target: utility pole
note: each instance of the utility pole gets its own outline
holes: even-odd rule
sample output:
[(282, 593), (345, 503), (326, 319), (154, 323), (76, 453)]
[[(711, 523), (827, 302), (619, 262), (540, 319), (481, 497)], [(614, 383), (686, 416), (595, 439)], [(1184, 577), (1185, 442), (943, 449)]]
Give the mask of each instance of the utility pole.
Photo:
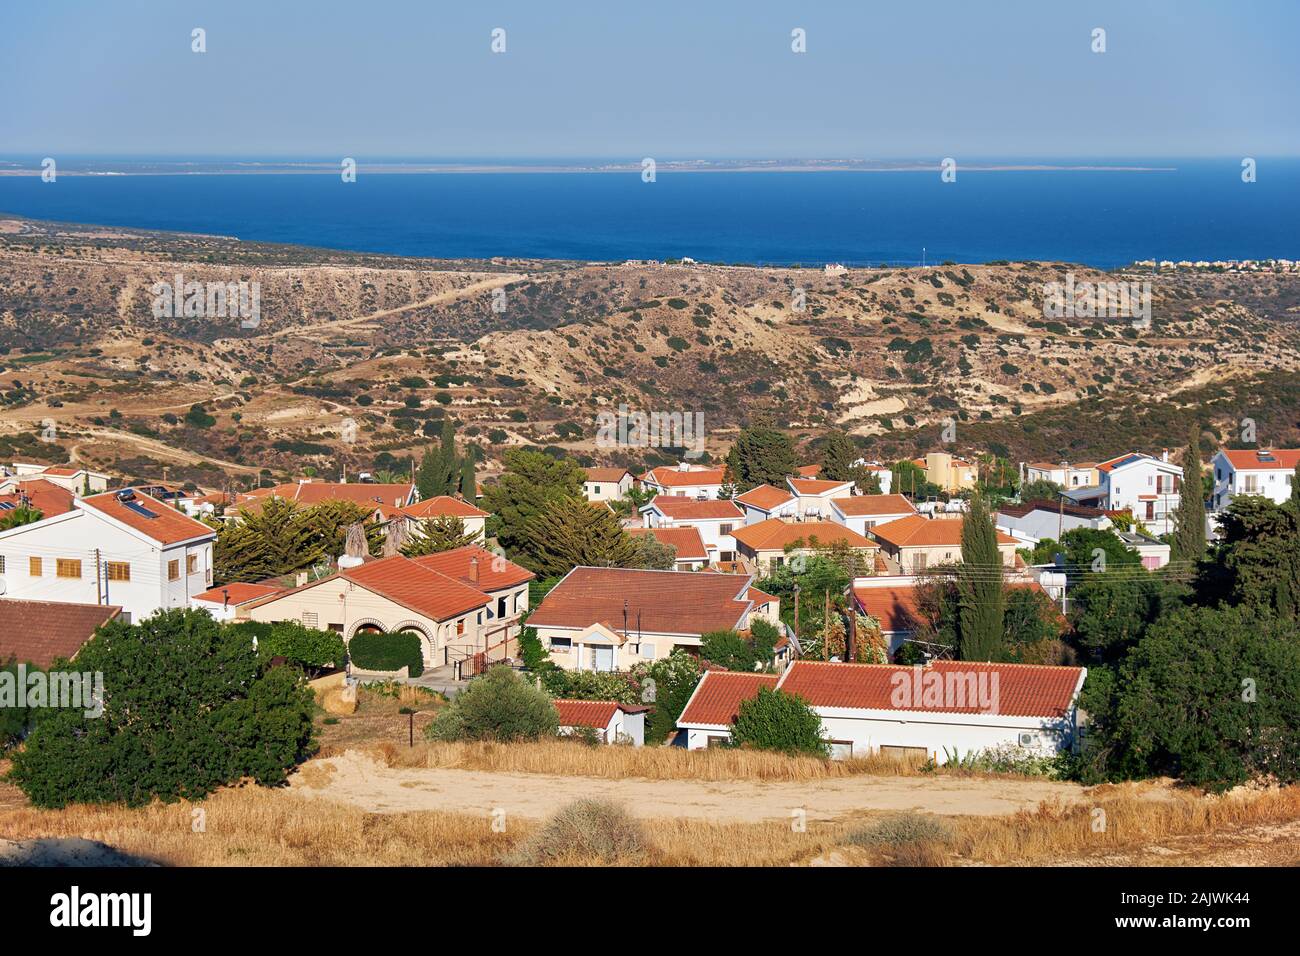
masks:
[(829, 616), (830, 611), (829, 588), (825, 593), (824, 619), (823, 630), (823, 654), (824, 660), (829, 660)]
[(101, 570), (102, 566), (100, 549), (96, 547), (95, 552), (96, 572), (97, 604), (102, 605), (106, 603), (105, 596), (103, 592), (103, 584)]
[(1057, 542), (1060, 543), (1063, 532), (1063, 508), (1065, 497), (1063, 493), (1058, 493), (1058, 531)]
[(800, 587), (796, 582), (794, 589), (795, 610), (794, 617), (794, 633), (797, 643), (799, 636), (799, 609)]

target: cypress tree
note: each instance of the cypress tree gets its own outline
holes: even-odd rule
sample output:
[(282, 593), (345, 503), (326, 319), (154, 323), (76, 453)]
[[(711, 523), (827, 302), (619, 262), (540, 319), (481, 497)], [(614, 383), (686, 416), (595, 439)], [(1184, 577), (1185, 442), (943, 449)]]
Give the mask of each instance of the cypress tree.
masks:
[(1180, 501), (1175, 513), (1175, 527), (1171, 541), (1171, 560), (1197, 563), (1204, 559), (1206, 548), (1205, 512), (1203, 502), (1203, 489), (1199, 445), (1199, 427), (1193, 426), (1188, 446), (1184, 455)]
[(1003, 657), (1003, 619), (1004, 615), (1003, 568), (993, 520), (983, 496), (976, 493), (971, 499), (969, 510), (963, 521), (961, 540), (962, 565), (958, 572), (959, 646), (962, 659), (972, 661), (993, 661)]

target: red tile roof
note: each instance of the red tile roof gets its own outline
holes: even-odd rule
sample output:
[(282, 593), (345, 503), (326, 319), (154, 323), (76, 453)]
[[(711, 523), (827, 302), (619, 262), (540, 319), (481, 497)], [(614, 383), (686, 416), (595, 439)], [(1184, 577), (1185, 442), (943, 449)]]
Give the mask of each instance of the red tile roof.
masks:
[(756, 696), (761, 687), (775, 688), (779, 680), (776, 674), (756, 674), (718, 670), (709, 670), (703, 674), (699, 683), (689, 699), (678, 721), (679, 725), (727, 726), (734, 722), (741, 702)]
[[(903, 518), (877, 525), (868, 530), (873, 536), (896, 547), (960, 547), (964, 518), (928, 518), (918, 515), (910, 515)], [(1017, 544), (1017, 540), (999, 530), (996, 534), (998, 544)]]
[(191, 599), (224, 605), (228, 594), (229, 606), (237, 606), (287, 590), (278, 586), (239, 582), (232, 582), (220, 587), (216, 587), (195, 595)]
[[(1280, 470), (1293, 471), (1300, 462), (1300, 449), (1257, 449), (1235, 450), (1223, 449), (1222, 453), (1236, 470)], [(1260, 461), (1260, 454), (1269, 454), (1273, 461)]]
[(916, 586), (867, 586), (854, 588), (853, 593), (859, 606), (869, 615), (879, 621), (882, 632), (914, 631), (921, 622), (916, 600), (917, 590)]
[(270, 488), (263, 488), (238, 496), (237, 504), (242, 506), (272, 495), (306, 506), (337, 500), (345, 500), (364, 505), (383, 505), (393, 507), (402, 507), (407, 503), (414, 489), (413, 484), (353, 483), (319, 482), (315, 480), (280, 484)]
[(38, 509), (44, 518), (52, 517), (73, 510), (73, 493), (44, 479), (39, 478), (17, 483), (13, 492), (0, 496), (0, 502), (12, 503), (15, 507), (21, 506), (24, 494), (31, 507)]
[[(779, 689), (802, 696), (812, 707), (961, 713), (994, 713), (1006, 716), (1057, 718), (1067, 711), (1086, 671), (1082, 668), (1021, 664), (1002, 664), (959, 661), (935, 661), (923, 668), (892, 665), (854, 664), (799, 660), (792, 664), (781, 678)], [(945, 691), (934, 704), (915, 697), (915, 673), (921, 674), (921, 691), (925, 690), (928, 673), (942, 676)], [(972, 700), (969, 691), (981, 685), (989, 692), (986, 701)], [(905, 690), (907, 706), (895, 703)]]
[(586, 480), (590, 482), (620, 482), (624, 476), (631, 474), (627, 469), (615, 467), (590, 467), (583, 470), (586, 474)]
[(640, 479), (644, 482), (650, 482), (665, 487), (708, 485), (721, 485), (724, 480), (725, 468), (694, 468), (684, 471), (674, 467), (660, 467), (646, 472)]
[(564, 727), (590, 727), (605, 730), (619, 709), (619, 704), (614, 701), (600, 701), (556, 699), (552, 701), (559, 713), (559, 726)]
[(846, 516), (858, 517), (894, 514), (915, 514), (916, 510), (912, 503), (902, 494), (882, 494), (880, 495), (861, 495), (831, 499), (831, 504)]
[[(484, 592), (490, 592), (526, 583), (536, 577), (534, 573), (477, 545), (469, 545), (460, 548), (410, 559), (418, 565), (438, 572)], [(476, 573), (473, 566), (474, 558), (478, 561)]]
[(625, 529), (633, 536), (650, 535), (663, 544), (673, 546), (676, 551), (676, 561), (698, 560), (708, 560), (708, 551), (697, 528), (691, 527), (653, 528), (632, 527)]
[(788, 478), (788, 483), (796, 494), (802, 496), (820, 496), (837, 489), (840, 489), (847, 485), (852, 487), (853, 481), (840, 481), (794, 478)]
[(47, 667), (57, 658), (72, 659), (100, 626), (116, 617), (122, 609), (117, 606), (0, 599), (0, 664), (12, 660)]
[(424, 500), (397, 510), (415, 520), (423, 520), (434, 517), (451, 516), (463, 518), (474, 517), (488, 518), (488, 513), (461, 499), (444, 495)]
[(118, 492), (107, 492), (82, 499), (82, 506), (109, 516), (146, 535), (159, 544), (168, 545), (203, 537), (216, 537), (216, 532), (210, 527), (186, 515), (171, 506), (135, 490), (132, 501), (153, 516), (148, 516), (128, 506), (127, 502), (119, 499)]
[(339, 572), (342, 577), (371, 591), (437, 621), (446, 620), (487, 604), (491, 601), (488, 595), (477, 589), (403, 556), (398, 555), (370, 562)]
[(658, 510), (663, 514), (676, 520), (713, 520), (742, 519), (744, 514), (729, 500), (710, 499), (702, 501), (685, 496), (657, 495), (648, 506)]
[(822, 466), (819, 464), (802, 465), (796, 468), (796, 473), (799, 477), (808, 478), (814, 478), (819, 475)]
[(578, 567), (561, 580), (529, 617), (529, 625), (582, 628), (598, 623), (618, 633), (623, 630), (625, 605), (628, 631), (696, 636), (712, 631), (739, 628), (750, 605), (744, 595), (753, 579), (749, 576), (695, 573), (686, 571), (666, 571)]
[(769, 511), (795, 498), (789, 491), (769, 485), (760, 485), (733, 499), (738, 503), (760, 509), (764, 511)]
[(50, 467), (45, 469), (43, 474), (59, 477), (71, 477), (80, 473), (83, 469), (72, 467)]
[(767, 520), (735, 529), (732, 533), (735, 540), (753, 551), (783, 550), (789, 546), (799, 546), (800, 541), (804, 546), (813, 547), (814, 537), (818, 547), (843, 542), (854, 548), (878, 548), (876, 543), (839, 524), (828, 521), (811, 521), (795, 522), (772, 518)]

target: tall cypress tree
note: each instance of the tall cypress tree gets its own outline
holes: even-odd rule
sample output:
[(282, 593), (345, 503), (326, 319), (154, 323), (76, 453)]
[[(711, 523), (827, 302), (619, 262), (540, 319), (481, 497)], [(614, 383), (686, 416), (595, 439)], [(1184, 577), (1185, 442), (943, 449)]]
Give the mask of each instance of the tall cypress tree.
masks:
[(826, 438), (822, 454), (821, 466), (818, 477), (825, 480), (846, 481), (856, 478), (854, 463), (860, 456), (852, 440), (845, 432), (837, 430), (829, 433)]
[(1003, 569), (993, 519), (982, 495), (976, 494), (971, 497), (969, 510), (963, 521), (961, 540), (962, 565), (958, 572), (959, 646), (961, 659), (971, 661), (994, 661), (1004, 656), (1003, 620), (1004, 616)]
[(1180, 501), (1175, 513), (1175, 527), (1171, 541), (1171, 561), (1186, 561), (1197, 563), (1204, 558), (1206, 549), (1206, 521), (1203, 500), (1203, 488), (1199, 444), (1199, 426), (1193, 426), (1188, 446), (1184, 454)]
[(464, 499), (472, 503), (477, 499), (477, 487), (473, 455), (467, 454), (462, 458), (459, 480), (459, 492)]

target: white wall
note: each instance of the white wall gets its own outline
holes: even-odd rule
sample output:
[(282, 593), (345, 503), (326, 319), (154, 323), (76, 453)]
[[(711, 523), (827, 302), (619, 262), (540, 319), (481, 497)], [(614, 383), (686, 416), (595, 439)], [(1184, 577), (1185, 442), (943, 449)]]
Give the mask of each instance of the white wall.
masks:
[(1283, 469), (1248, 469), (1236, 470), (1220, 452), (1215, 458), (1212, 464), (1215, 476), (1215, 483), (1211, 506), (1214, 511), (1220, 511), (1227, 508), (1236, 494), (1255, 494), (1268, 498), (1276, 504), (1285, 503), (1291, 495), (1293, 472)]

